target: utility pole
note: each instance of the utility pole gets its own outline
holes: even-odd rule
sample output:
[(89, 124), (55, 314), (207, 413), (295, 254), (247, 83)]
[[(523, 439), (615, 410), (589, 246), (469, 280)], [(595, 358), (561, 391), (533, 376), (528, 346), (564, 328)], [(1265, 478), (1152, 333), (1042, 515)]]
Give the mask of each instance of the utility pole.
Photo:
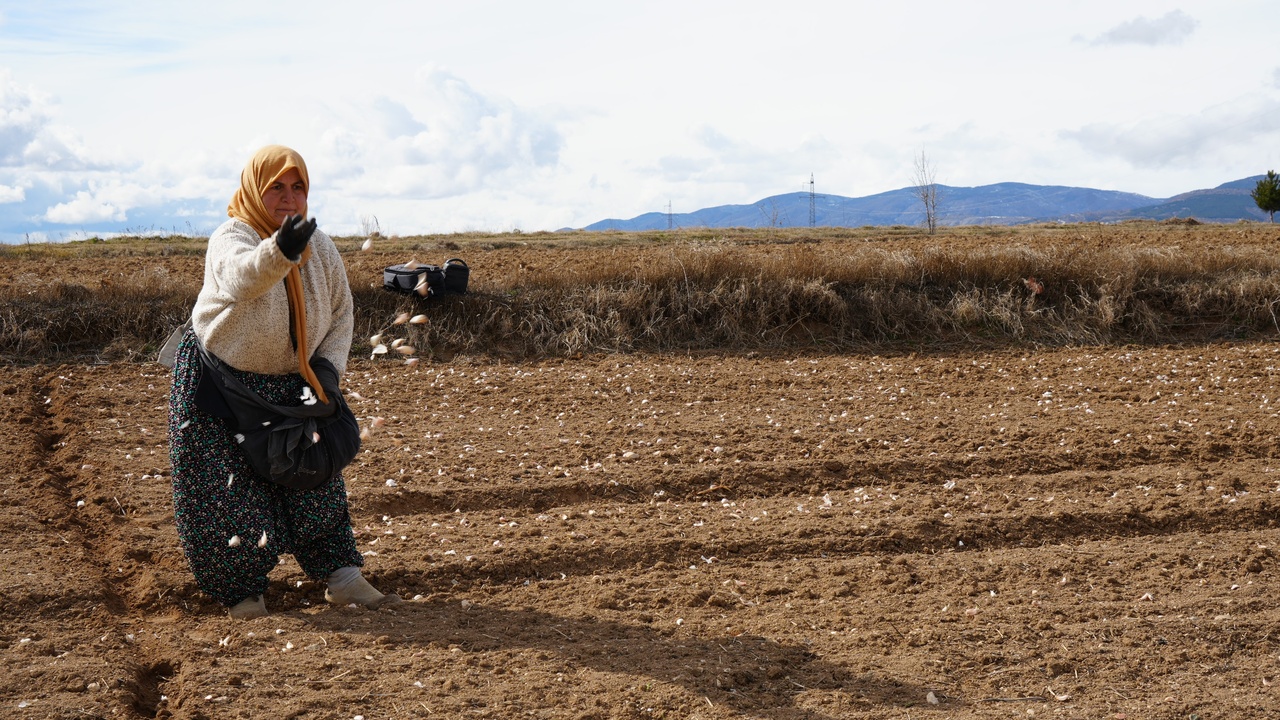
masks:
[(815, 190), (814, 175), (811, 173), (809, 189), (809, 227), (816, 227), (816, 197)]
[(670, 230), (673, 228), (673, 216), (671, 206), (671, 202), (669, 199), (667, 210), (667, 229)]

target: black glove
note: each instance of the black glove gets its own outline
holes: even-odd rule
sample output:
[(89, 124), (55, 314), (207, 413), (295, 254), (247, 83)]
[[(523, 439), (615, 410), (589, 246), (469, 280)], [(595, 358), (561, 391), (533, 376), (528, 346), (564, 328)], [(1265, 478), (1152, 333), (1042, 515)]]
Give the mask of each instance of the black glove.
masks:
[(292, 261), (299, 260), (317, 225), (315, 218), (308, 220), (301, 216), (289, 215), (284, 220), (276, 235), (277, 246), (285, 257)]

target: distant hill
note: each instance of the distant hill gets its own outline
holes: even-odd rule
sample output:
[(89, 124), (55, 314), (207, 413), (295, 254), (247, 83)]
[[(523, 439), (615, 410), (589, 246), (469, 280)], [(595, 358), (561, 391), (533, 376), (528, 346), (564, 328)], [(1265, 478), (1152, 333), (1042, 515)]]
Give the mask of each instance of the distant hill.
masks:
[[(1004, 183), (974, 187), (938, 186), (940, 225), (1008, 225), (1044, 222), (1116, 221), (1134, 219), (1195, 218), (1205, 222), (1229, 222), (1267, 219), (1249, 196), (1261, 175), (1229, 182), (1212, 189), (1196, 190), (1165, 199), (1151, 198), (1140, 194), (1073, 187)], [(767, 197), (752, 204), (715, 206), (687, 213), (648, 213), (629, 219), (605, 219), (582, 228), (588, 230), (652, 230), (680, 227), (796, 227), (809, 225), (810, 194), (798, 192)], [(815, 225), (853, 227), (923, 224), (923, 210), (913, 187), (857, 198), (823, 194), (814, 196)]]
[(1262, 175), (1225, 183), (1213, 189), (1197, 190), (1181, 194), (1159, 203), (1133, 209), (1127, 212), (1109, 216), (1104, 219), (1113, 220), (1138, 218), (1162, 220), (1175, 217), (1182, 218), (1192, 217), (1205, 222), (1235, 222), (1243, 219), (1252, 220), (1267, 220), (1269, 216), (1258, 208), (1251, 194)]

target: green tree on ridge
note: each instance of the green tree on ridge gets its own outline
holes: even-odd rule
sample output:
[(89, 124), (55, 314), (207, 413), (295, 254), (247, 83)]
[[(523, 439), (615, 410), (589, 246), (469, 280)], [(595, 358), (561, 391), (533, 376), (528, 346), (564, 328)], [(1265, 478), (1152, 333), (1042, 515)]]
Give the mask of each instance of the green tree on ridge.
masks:
[(1280, 176), (1275, 171), (1269, 170), (1264, 178), (1259, 180), (1251, 194), (1257, 205), (1261, 210), (1268, 213), (1273, 224), (1275, 212), (1280, 211)]

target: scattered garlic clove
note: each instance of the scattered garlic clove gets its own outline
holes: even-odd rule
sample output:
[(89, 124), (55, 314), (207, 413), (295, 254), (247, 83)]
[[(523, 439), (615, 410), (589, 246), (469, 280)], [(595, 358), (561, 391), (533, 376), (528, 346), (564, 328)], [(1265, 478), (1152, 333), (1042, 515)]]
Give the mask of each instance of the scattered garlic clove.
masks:
[(427, 316), (423, 314), (418, 314), (409, 319), (409, 324), (424, 324), (428, 322)]
[(395, 351), (403, 355), (410, 355), (414, 354), (417, 350), (412, 346), (408, 345), (402, 345), (395, 348)]
[(234, 548), (240, 546), (241, 542), (241, 538), (237, 535), (233, 535), (228, 541), (228, 546)]
[(365, 240), (365, 241), (362, 245), (362, 251), (369, 251), (372, 247), (373, 243), (371, 238)]
[(370, 339), (370, 346), (376, 346), (382, 344), (384, 335), (381, 333), (373, 335)]
[(410, 357), (405, 359), (405, 365), (409, 366), (416, 365), (419, 361), (419, 359), (414, 357)]
[(384, 344), (379, 344), (374, 346), (372, 350), (372, 355), (379, 355), (387, 353), (387, 348)]
[(394, 325), (400, 325), (406, 323), (410, 318), (410, 314), (407, 312), (399, 313), (393, 322)]
[(390, 347), (394, 349), (398, 348), (406, 343), (406, 339), (402, 338), (398, 338), (393, 340)]
[(257, 548), (265, 548), (268, 542), (268, 536), (266, 531), (264, 530), (262, 534), (257, 543)]

